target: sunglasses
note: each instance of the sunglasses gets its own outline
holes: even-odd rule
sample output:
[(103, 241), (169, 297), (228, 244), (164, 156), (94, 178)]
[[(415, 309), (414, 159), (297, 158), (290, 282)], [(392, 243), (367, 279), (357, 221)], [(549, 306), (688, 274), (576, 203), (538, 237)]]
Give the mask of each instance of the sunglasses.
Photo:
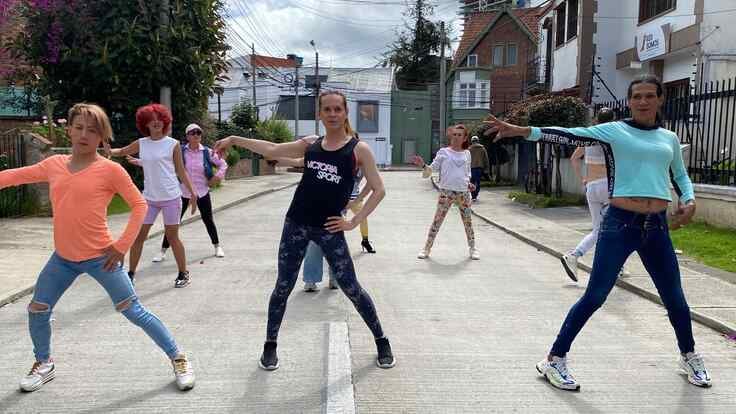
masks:
[(198, 130), (195, 130), (188, 132), (187, 135), (200, 135), (200, 136), (202, 135), (202, 131)]

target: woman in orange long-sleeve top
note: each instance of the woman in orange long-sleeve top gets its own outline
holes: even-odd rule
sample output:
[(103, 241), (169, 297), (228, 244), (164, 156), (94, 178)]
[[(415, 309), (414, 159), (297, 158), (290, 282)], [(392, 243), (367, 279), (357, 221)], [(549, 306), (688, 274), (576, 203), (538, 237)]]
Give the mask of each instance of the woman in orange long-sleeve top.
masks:
[[(117, 310), (133, 323), (142, 328), (167, 355), (172, 361), (177, 384), (183, 390), (194, 387), (194, 375), (187, 358), (178, 348), (170, 332), (157, 317), (141, 305), (130, 280), (121, 267), (123, 258), (135, 239), (146, 213), (146, 203), (128, 175), (121, 166), (97, 154), (97, 149), (103, 142), (107, 145), (112, 133), (108, 117), (101, 107), (88, 104), (77, 104), (70, 108), (68, 130), (72, 143), (72, 155), (58, 155), (50, 157), (34, 165), (0, 172), (0, 188), (38, 182), (48, 182), (54, 215), (53, 219), (55, 251), (39, 275), (29, 307), (29, 328), (36, 360), (28, 374), (21, 380), (20, 388), (25, 391), (36, 391), (55, 377), (55, 366), (50, 354), (50, 342), (51, 334), (50, 317), (56, 303), (81, 273), (88, 273), (107, 291)], [(107, 207), (115, 194), (120, 194), (132, 209), (126, 228), (119, 239), (113, 240), (107, 226)]]

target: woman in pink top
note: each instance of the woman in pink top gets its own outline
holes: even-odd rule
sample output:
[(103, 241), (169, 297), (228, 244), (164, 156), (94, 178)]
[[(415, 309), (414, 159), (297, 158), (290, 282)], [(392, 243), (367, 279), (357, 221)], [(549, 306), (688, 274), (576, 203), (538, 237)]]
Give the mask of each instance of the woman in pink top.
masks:
[[(171, 334), (158, 318), (142, 306), (129, 279), (122, 268), (122, 260), (133, 242), (146, 213), (146, 203), (128, 175), (121, 166), (97, 154), (97, 149), (104, 140), (106, 144), (113, 134), (109, 121), (103, 109), (95, 105), (77, 104), (69, 110), (67, 131), (72, 141), (72, 156), (58, 155), (50, 157), (34, 165), (0, 172), (0, 188), (38, 182), (48, 182), (53, 210), (54, 237), (55, 251), (40, 274), (29, 307), (29, 328), (36, 360), (27, 376), (21, 380), (20, 389), (29, 392), (37, 390), (55, 377), (55, 366), (50, 354), (51, 325), (50, 316), (57, 302), (81, 273), (88, 273), (106, 290), (117, 310), (133, 323), (142, 328), (172, 361), (177, 384), (183, 390), (194, 387), (194, 375), (186, 356), (180, 352)], [(107, 226), (107, 207), (115, 194), (120, 194), (132, 210), (127, 226), (118, 240), (113, 240)]]
[(163, 213), (165, 234), (171, 245), (178, 268), (178, 275), (174, 284), (177, 289), (190, 285), (190, 275), (186, 266), (185, 250), (178, 234), (182, 207), (179, 180), (195, 199), (191, 204), (191, 213), (195, 213), (197, 207), (196, 194), (183, 163), (182, 150), (177, 140), (167, 135), (170, 130), (172, 119), (171, 113), (165, 106), (158, 104), (150, 104), (138, 109), (136, 116), (136, 124), (139, 131), (146, 136), (137, 140), (123, 148), (111, 150), (111, 156), (128, 156), (138, 153), (144, 172), (144, 196), (148, 205), (148, 210), (137, 238), (131, 249), (128, 275), (133, 282), (145, 240), (159, 213)]

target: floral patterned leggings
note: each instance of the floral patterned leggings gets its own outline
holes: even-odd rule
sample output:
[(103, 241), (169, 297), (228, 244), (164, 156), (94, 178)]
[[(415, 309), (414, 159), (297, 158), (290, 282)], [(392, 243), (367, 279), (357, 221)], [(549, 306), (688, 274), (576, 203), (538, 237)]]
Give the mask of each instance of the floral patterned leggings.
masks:
[(432, 247), (437, 234), (450, 208), (453, 203), (457, 204), (464, 225), (469, 248), (475, 248), (475, 243), (474, 232), (472, 226), (471, 195), (468, 191), (462, 192), (440, 189), (437, 207), (433, 222), (430, 228), (425, 246), (425, 250), (429, 251)]
[(285, 312), (288, 298), (298, 278), (298, 273), (303, 261), (309, 240), (317, 244), (324, 253), (324, 256), (334, 273), (334, 277), (343, 293), (348, 297), (376, 339), (384, 336), (380, 322), (372, 299), (357, 281), (353, 263), (343, 232), (331, 233), (322, 228), (298, 224), (286, 218), (279, 247), (278, 258), (278, 278), (270, 299), (268, 311), (267, 334), (266, 341), (276, 341)]

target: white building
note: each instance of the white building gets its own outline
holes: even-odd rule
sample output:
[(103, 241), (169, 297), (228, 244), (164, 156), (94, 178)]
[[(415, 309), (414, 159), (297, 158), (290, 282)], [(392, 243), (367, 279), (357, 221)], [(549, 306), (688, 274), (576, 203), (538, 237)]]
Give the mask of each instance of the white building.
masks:
[[(354, 130), (358, 132), (361, 139), (368, 143), (372, 148), (378, 165), (389, 165), (391, 161), (391, 90), (393, 79), (393, 68), (332, 68), (320, 67), (321, 90), (337, 90), (345, 94), (348, 102), (349, 120)], [(295, 107), (295, 89), (291, 85), (296, 75), (295, 68), (291, 60), (257, 56), (257, 63), (255, 88), (260, 121), (276, 117), (286, 120), (292, 132), (296, 132)], [(229, 118), (232, 107), (243, 99), (252, 101), (253, 81), (248, 59), (233, 59), (233, 64), (228, 74), (230, 80), (223, 85), (224, 91), (221, 96), (214, 96), (209, 101), (209, 113), (214, 120), (220, 117), (223, 121)], [(314, 67), (299, 67), (299, 116), (297, 136), (301, 137), (313, 134), (324, 135), (324, 129), (321, 123), (315, 122)]]

